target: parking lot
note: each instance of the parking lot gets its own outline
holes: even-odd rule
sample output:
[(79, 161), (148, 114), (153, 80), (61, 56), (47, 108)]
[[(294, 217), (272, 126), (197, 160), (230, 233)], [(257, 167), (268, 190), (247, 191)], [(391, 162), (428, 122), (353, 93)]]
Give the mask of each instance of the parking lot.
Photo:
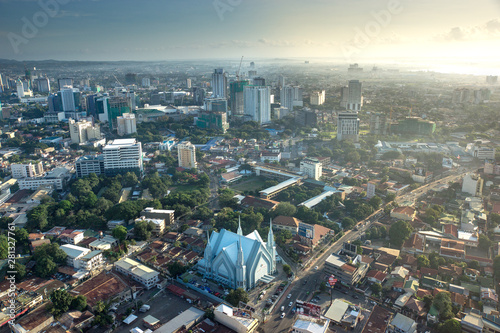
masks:
[[(119, 325), (114, 332), (121, 333), (129, 333), (132, 328), (137, 327), (141, 328), (142, 330), (146, 330), (143, 320), (146, 316), (150, 315), (158, 319), (163, 324), (174, 318), (174, 317), (191, 307), (192, 305), (185, 300), (165, 290), (163, 290), (157, 294), (154, 298), (145, 303), (151, 306), (149, 311), (142, 313), (137, 310), (131, 313), (138, 317), (135, 321), (128, 325), (126, 325), (121, 321), (116, 323)], [(132, 303), (130, 303), (131, 307)]]
[(192, 271), (184, 274), (180, 278), (187, 280), (187, 282), (198, 288), (206, 291), (221, 299), (225, 299), (225, 298), (229, 292), (228, 288), (211, 280), (205, 279), (196, 274)]

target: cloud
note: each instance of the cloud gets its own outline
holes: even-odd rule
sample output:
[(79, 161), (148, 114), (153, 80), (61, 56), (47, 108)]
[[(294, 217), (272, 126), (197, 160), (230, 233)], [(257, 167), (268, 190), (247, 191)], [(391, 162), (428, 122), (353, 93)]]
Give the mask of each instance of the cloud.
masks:
[(434, 40), (440, 42), (447, 41), (449, 42), (460, 41), (487, 40), (492, 39), (496, 39), (500, 38), (500, 23), (498, 19), (493, 19), (481, 25), (474, 26), (458, 27), (454, 27), (447, 31), (439, 34), (433, 37)]

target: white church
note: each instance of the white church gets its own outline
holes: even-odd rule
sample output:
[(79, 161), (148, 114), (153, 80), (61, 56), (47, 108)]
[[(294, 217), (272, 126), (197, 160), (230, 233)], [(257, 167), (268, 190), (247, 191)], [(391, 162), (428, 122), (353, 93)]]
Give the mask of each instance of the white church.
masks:
[(212, 232), (205, 249), (204, 258), (199, 261), (197, 265), (198, 271), (208, 278), (235, 289), (240, 288), (247, 290), (252, 289), (260, 281), (267, 283), (275, 278), (271, 275), (276, 272), (276, 248), (271, 224), (269, 231), (267, 243), (263, 241), (259, 233), (255, 230), (244, 237), (240, 222), (236, 233), (223, 229), (219, 232)]

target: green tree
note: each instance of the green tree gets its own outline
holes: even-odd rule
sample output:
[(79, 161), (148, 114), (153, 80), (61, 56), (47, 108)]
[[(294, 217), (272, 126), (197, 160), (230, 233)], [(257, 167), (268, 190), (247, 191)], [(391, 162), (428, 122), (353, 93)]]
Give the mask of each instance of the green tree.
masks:
[(494, 258), (493, 267), (494, 271), (494, 275), (497, 280), (500, 280), (500, 255), (498, 255)]
[(458, 321), (454, 319), (448, 319), (443, 323), (438, 326), (438, 332), (441, 333), (460, 333), (462, 332), (461, 323)]
[(134, 234), (137, 239), (142, 240), (147, 240), (151, 237), (152, 233), (152, 230), (154, 230), (154, 223), (146, 221), (140, 221), (135, 223), (134, 228)]
[(248, 294), (244, 289), (240, 288), (236, 289), (234, 289), (230, 291), (228, 296), (226, 297), (226, 301), (232, 305), (234, 306), (238, 306), (240, 301), (246, 304), (249, 300)]
[(424, 267), (428, 267), (430, 266), (430, 262), (426, 255), (419, 255), (417, 258), (417, 265), (419, 268)]
[(293, 216), (296, 212), (297, 211), (296, 207), (289, 202), (280, 202), (276, 207), (274, 211), (273, 212), (273, 216)]
[(386, 196), (386, 202), (390, 202), (394, 200), (396, 196), (394, 193), (387, 193)]
[(68, 311), (73, 300), (73, 297), (65, 290), (61, 290), (57, 289), (59, 290), (54, 290), (50, 296), (50, 299), (53, 305), (51, 309), (51, 311), (55, 318), (57, 318), (64, 313)]
[(176, 277), (180, 275), (181, 275), (187, 271), (188, 267), (187, 267), (183, 265), (178, 261), (174, 261), (176, 262), (170, 263), (167, 266), (169, 272), (172, 277)]
[(371, 285), (371, 289), (374, 294), (379, 295), (380, 295), (380, 294), (382, 290), (382, 285), (379, 283), (374, 283)]
[(283, 266), (283, 270), (287, 276), (290, 276), (292, 271), (290, 266), (286, 264), (284, 265)]
[(120, 226), (116, 226), (112, 231), (112, 234), (114, 238), (118, 239), (120, 242), (121, 243), (125, 240), (128, 232), (125, 226), (119, 225)]
[(391, 243), (391, 245), (396, 246), (394, 247), (400, 248), (403, 244), (406, 239), (408, 239), (411, 234), (413, 230), (410, 224), (406, 221), (404, 221), (400, 220), (392, 225), (389, 231), (389, 235)]
[(341, 223), (344, 230), (349, 230), (353, 228), (356, 224), (356, 221), (351, 218), (348, 217), (344, 217), (346, 218), (343, 218)]
[(18, 282), (18, 283), (23, 280), (23, 279), (26, 275), (26, 267), (18, 261), (16, 261), (15, 264), (15, 268), (16, 276), (15, 274), (16, 282)]
[(87, 301), (86, 297), (82, 295), (79, 295), (76, 297), (72, 299), (70, 307), (78, 311), (83, 311), (86, 309), (87, 305)]
[(480, 234), (479, 237), (478, 242), (479, 242), (478, 246), (481, 250), (485, 252), (489, 251), (489, 250), (493, 244), (493, 243), (489, 238), (488, 236), (484, 234)]
[(136, 174), (132, 172), (127, 172), (122, 178), (122, 183), (124, 187), (131, 187), (135, 186), (138, 182), (138, 178)]
[(57, 271), (57, 266), (55, 262), (49, 257), (42, 257), (41, 259), (37, 260), (35, 270), (36, 275), (41, 276), (39, 277), (45, 278), (53, 274)]
[(369, 203), (373, 208), (373, 209), (377, 210), (379, 209), (381, 204), (382, 204), (382, 199), (378, 196), (374, 195), (369, 201)]
[(434, 297), (433, 304), (437, 310), (438, 308), (440, 321), (445, 321), (454, 317), (454, 315), (452, 311), (452, 304), (449, 292), (440, 292)]

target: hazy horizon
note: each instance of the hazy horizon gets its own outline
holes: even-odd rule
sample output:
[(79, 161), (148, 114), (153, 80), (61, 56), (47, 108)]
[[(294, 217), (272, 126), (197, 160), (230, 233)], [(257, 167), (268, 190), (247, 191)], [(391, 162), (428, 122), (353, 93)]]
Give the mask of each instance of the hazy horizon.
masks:
[(500, 52), (498, 45), (500, 39), (500, 0), (459, 1), (367, 0), (344, 1), (336, 0), (266, 0), (220, 0), (206, 1), (152, 0), (148, 1), (128, 0), (0, 0), (0, 58), (27, 61), (45, 60), (90, 61), (146, 61), (238, 59), (243, 55), (247, 59), (329, 59), (333, 62), (369, 62), (381, 59), (396, 63), (411, 59), (430, 63), (444, 61), (491, 63), (495, 68)]

